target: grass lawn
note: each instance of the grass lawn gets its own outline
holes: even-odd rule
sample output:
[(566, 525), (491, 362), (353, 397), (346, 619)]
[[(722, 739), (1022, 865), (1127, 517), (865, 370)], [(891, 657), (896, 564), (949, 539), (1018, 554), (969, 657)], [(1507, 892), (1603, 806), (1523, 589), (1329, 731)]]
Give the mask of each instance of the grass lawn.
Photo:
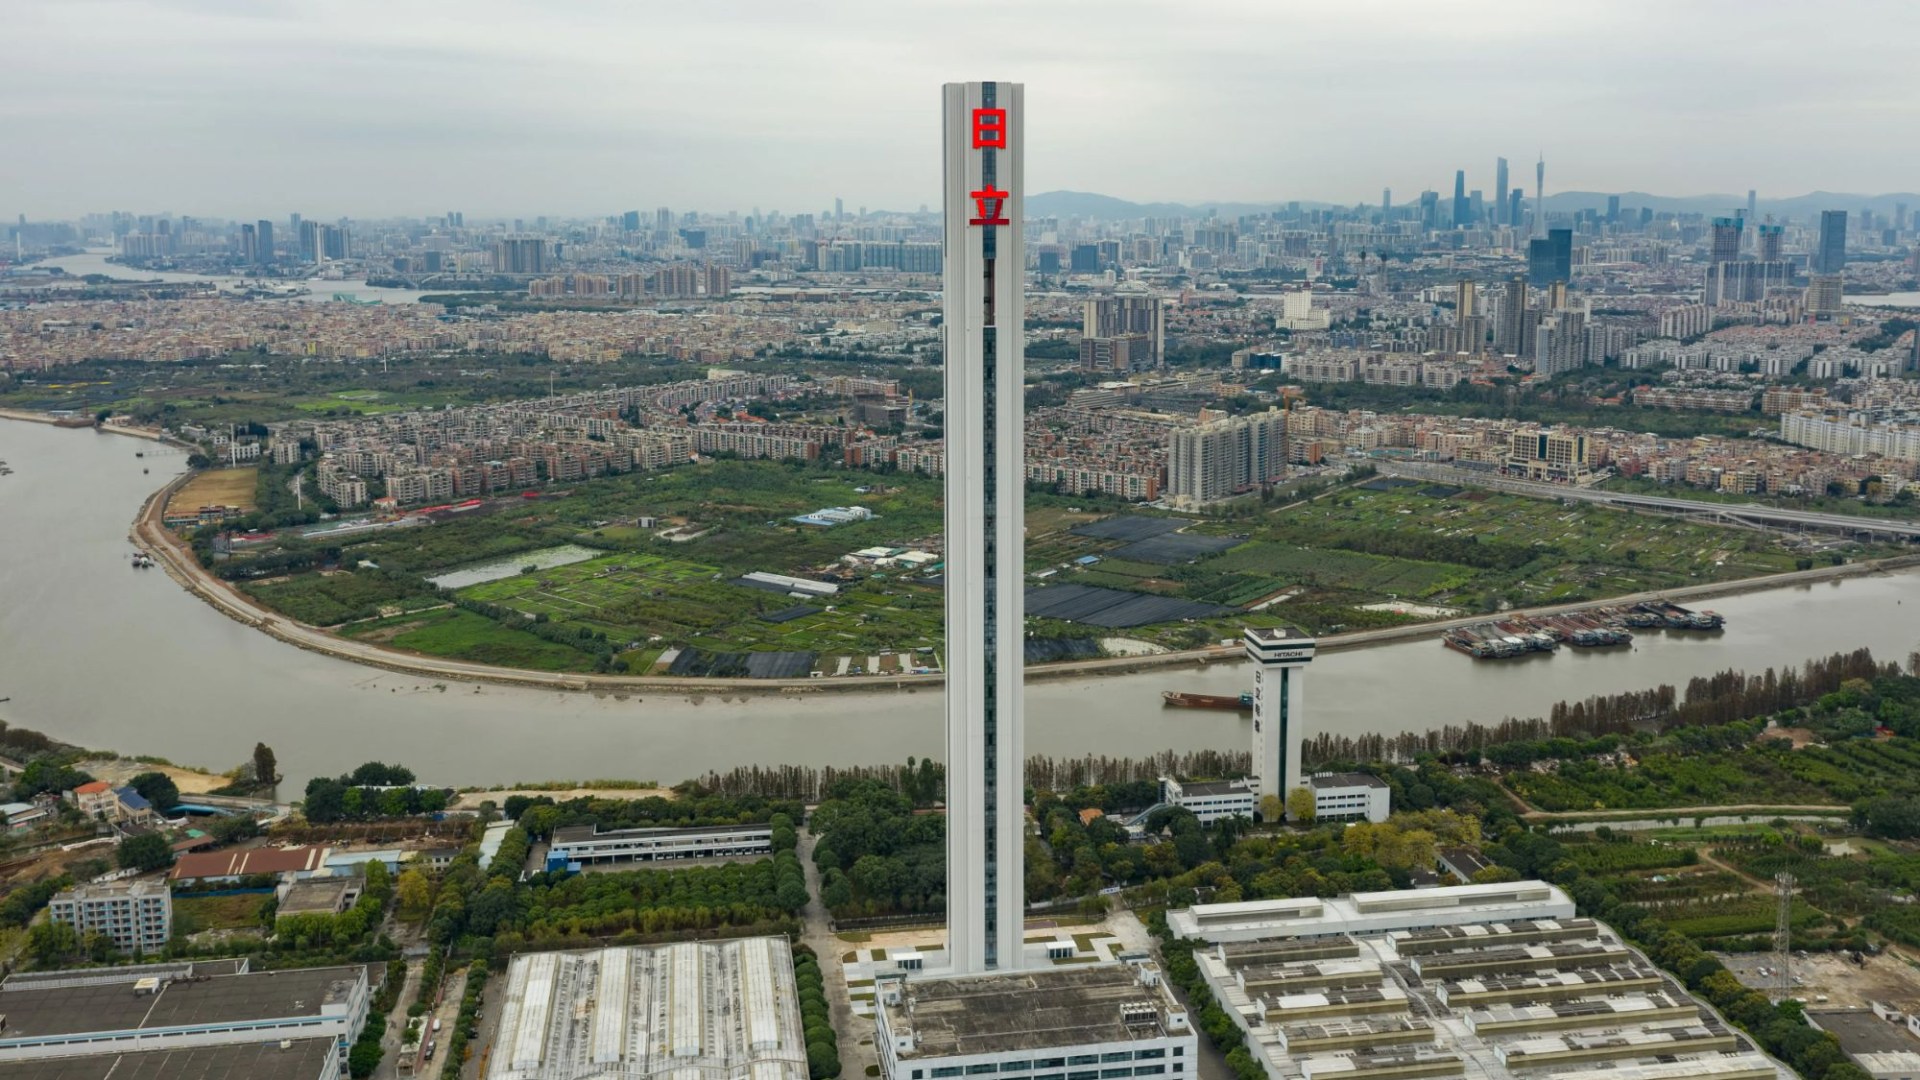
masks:
[(169, 499), (169, 507), (191, 511), (208, 505), (233, 506), (245, 511), (254, 510), (258, 471), (257, 467), (244, 467), (210, 469), (195, 476)]
[(384, 640), (395, 647), (434, 656), (459, 658), (542, 671), (591, 671), (594, 659), (584, 652), (503, 626), (494, 621), (464, 610), (443, 609), (366, 624), (357, 624), (353, 636), (367, 638), (377, 631), (403, 627)]
[(192, 895), (175, 897), (173, 907), (176, 932), (190, 934), (207, 930), (259, 928), (262, 908), (272, 897), (272, 893), (247, 893), (234, 895), (201, 897)]

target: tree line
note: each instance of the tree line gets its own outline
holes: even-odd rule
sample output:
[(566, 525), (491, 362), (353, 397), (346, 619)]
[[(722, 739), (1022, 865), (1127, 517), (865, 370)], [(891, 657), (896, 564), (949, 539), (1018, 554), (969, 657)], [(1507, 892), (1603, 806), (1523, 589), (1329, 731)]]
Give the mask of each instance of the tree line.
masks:
[(1671, 685), (1555, 703), (1546, 717), (1504, 719), (1491, 725), (1472, 722), (1419, 732), (1348, 735), (1320, 732), (1304, 741), (1303, 758), (1308, 765), (1376, 761), (1407, 761), (1424, 754), (1465, 757), (1476, 762), (1483, 756), (1508, 756), (1513, 744), (1628, 734), (1636, 730), (1716, 726), (1808, 705), (1841, 688), (1850, 679), (1870, 680), (1898, 674), (1898, 665), (1877, 663), (1867, 648), (1806, 661), (1801, 667), (1768, 668), (1755, 676), (1731, 669), (1689, 680), (1684, 695)]
[[(944, 798), (944, 766), (935, 760), (908, 758), (907, 763), (849, 767), (792, 765), (739, 767), (723, 773), (711, 771), (684, 787), (692, 791), (732, 796), (756, 795), (776, 799), (796, 799), (811, 803), (822, 801), (830, 790), (846, 782), (874, 781), (908, 798), (913, 806), (931, 806)], [(1253, 769), (1250, 751), (1197, 750), (1184, 752), (1169, 750), (1142, 758), (1091, 755), (1066, 759), (1037, 755), (1026, 758), (1024, 783), (1033, 790), (1065, 791), (1076, 788), (1153, 781), (1162, 776), (1233, 778), (1249, 775)]]

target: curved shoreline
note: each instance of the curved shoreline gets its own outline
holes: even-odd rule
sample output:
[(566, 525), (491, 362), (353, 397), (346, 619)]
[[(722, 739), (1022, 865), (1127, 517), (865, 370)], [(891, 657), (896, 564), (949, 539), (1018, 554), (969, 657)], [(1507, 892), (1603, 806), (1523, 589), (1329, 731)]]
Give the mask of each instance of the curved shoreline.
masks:
[[(171, 578), (219, 612), (280, 641), (308, 651), (399, 674), (601, 694), (644, 692), (715, 695), (900, 691), (943, 686), (943, 673), (768, 680), (541, 672), (428, 656), (342, 638), (270, 611), (203, 568), (187, 546), (161, 523), (166, 500), (198, 473), (189, 470), (148, 495), (132, 522), (127, 539), (156, 557)], [(1428, 636), (1501, 617), (1550, 615), (1654, 599), (1682, 601), (1763, 591), (1901, 570), (1920, 565), (1920, 553), (1885, 559), (1490, 614), (1480, 614), (1319, 637), (1321, 652), (1363, 648)], [(1238, 642), (1151, 655), (1101, 658), (1029, 666), (1028, 680), (1135, 674), (1153, 669), (1238, 662), (1243, 652)], [(108, 425), (95, 430), (166, 442), (158, 433)], [(0, 409), (0, 418), (52, 423), (50, 418)]]

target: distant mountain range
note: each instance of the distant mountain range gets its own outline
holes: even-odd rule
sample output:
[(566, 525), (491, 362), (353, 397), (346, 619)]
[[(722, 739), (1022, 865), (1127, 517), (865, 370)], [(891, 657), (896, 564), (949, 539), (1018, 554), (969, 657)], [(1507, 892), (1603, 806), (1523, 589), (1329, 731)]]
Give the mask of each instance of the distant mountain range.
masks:
[[(1225, 218), (1275, 211), (1289, 205), (1288, 201), (1258, 202), (1138, 203), (1102, 194), (1070, 191), (1054, 191), (1028, 196), (1025, 209), (1028, 217), (1119, 219), (1150, 217), (1203, 216), (1210, 212)], [(1763, 219), (1768, 213), (1781, 220), (1806, 220), (1824, 210), (1872, 210), (1877, 214), (1893, 214), (1898, 203), (1904, 203), (1912, 210), (1920, 210), (1920, 194), (1900, 193), (1873, 195), (1817, 192), (1786, 198), (1759, 198), (1756, 209)], [(1649, 207), (1657, 212), (1729, 214), (1746, 205), (1745, 195), (1719, 194), (1684, 196), (1664, 196), (1641, 192), (1618, 193), (1623, 208)], [(1567, 191), (1545, 196), (1549, 212), (1570, 212), (1590, 208), (1605, 211), (1611, 192)], [(1322, 209), (1340, 205), (1323, 201), (1299, 200), (1302, 209)]]

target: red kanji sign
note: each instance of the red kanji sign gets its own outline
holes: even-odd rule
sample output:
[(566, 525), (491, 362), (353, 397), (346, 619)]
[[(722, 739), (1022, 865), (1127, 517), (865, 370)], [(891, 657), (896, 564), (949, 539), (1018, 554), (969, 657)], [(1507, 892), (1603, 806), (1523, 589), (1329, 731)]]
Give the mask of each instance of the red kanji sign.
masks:
[(978, 216), (970, 220), (971, 225), (999, 226), (1011, 224), (1005, 215), (1005, 203), (1010, 193), (990, 186), (982, 190), (971, 191), (971, 196), (976, 203)]
[(1002, 108), (975, 108), (973, 112), (973, 133), (972, 144), (974, 148), (985, 148), (1004, 149), (1008, 147), (1007, 111)]

